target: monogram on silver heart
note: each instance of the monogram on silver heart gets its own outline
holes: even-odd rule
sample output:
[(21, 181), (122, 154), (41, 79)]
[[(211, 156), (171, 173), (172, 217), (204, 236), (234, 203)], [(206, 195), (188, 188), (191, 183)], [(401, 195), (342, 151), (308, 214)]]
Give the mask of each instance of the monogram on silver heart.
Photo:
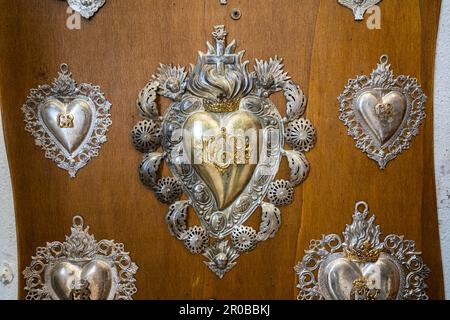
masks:
[(75, 11), (79, 13), (83, 17), (87, 19), (88, 19), (95, 15), (98, 10), (103, 6), (105, 5), (106, 1), (107, 0), (67, 0), (68, 5)]
[[(235, 54), (236, 41), (226, 44), (227, 33), (224, 26), (215, 26), (212, 34), (216, 44), (207, 43), (208, 53), (200, 52), (197, 64), (190, 67), (189, 72), (182, 66), (162, 65), (145, 88), (141, 91), (137, 103), (140, 114), (144, 119), (137, 124), (132, 131), (132, 141), (137, 150), (145, 154), (139, 170), (142, 182), (152, 190), (160, 201), (170, 205), (167, 218), (170, 233), (182, 242), (189, 251), (207, 257), (205, 263), (220, 279), (234, 267), (239, 256), (254, 249), (258, 243), (274, 237), (281, 225), (281, 214), (278, 207), (293, 203), (294, 188), (305, 180), (309, 172), (309, 164), (304, 154), (313, 148), (316, 141), (316, 132), (312, 123), (303, 117), (306, 106), (306, 97), (300, 89), (283, 70), (282, 60), (276, 57), (267, 61), (256, 61), (255, 72), (249, 73), (247, 69), (248, 62), (243, 60), (244, 51)], [(284, 118), (268, 96), (282, 91), (287, 101)], [(291, 174), (288, 180), (274, 180), (283, 156), (287, 159)], [(259, 206), (262, 210), (261, 223), (258, 231), (244, 224)], [(171, 100), (171, 104), (161, 118), (159, 111), (158, 96)], [(201, 226), (188, 226), (188, 210), (192, 206)], [(160, 167), (165, 160), (173, 176), (161, 178)], [(294, 149), (284, 150), (284, 140)], [(183, 192), (189, 200), (181, 200)]]
[(27, 101), (22, 108), (25, 115), (25, 130), (33, 135), (35, 142), (45, 153), (45, 157), (54, 161), (60, 168), (68, 171), (70, 177), (74, 178), (79, 170), (85, 166), (91, 158), (98, 156), (102, 144), (107, 141), (106, 134), (111, 123), (110, 112), (111, 105), (105, 97), (98, 86), (82, 83), (78, 87), (69, 70), (67, 64), (62, 64), (58, 77), (52, 85), (42, 85), (36, 89), (32, 89)]
[(312, 240), (309, 249), (305, 251), (305, 255), (295, 268), (299, 281), (298, 287), (300, 291), (298, 295), (298, 300), (427, 300), (425, 279), (429, 276), (430, 270), (424, 263), (420, 252), (416, 250), (414, 241), (404, 239), (404, 237), (393, 234), (388, 236), (381, 240), (380, 226), (375, 224), (375, 216), (370, 217), (367, 202), (357, 202), (352, 224), (346, 226), (343, 236), (344, 241), (337, 234), (324, 235), (321, 240)]
[(71, 235), (66, 237), (64, 242), (57, 241), (48, 243), (46, 247), (37, 248), (36, 255), (32, 257), (31, 265), (23, 271), (26, 283), (27, 300), (131, 300), (133, 295), (137, 292), (134, 276), (138, 269), (137, 265), (130, 259), (129, 252), (125, 252), (123, 243), (116, 243), (112, 240), (106, 240), (96, 241), (93, 235), (89, 234), (89, 227), (84, 228), (84, 222), (82, 217), (75, 215), (71, 229)]
[(343, 93), (339, 96), (340, 106), (340, 119), (348, 128), (348, 134), (356, 140), (356, 146), (379, 164), (380, 169), (385, 169), (388, 162), (394, 159), (404, 151), (410, 148), (411, 141), (419, 132), (419, 128), (426, 116), (425, 111), (425, 105), (427, 98), (417, 80), (409, 76), (401, 75), (395, 78), (387, 55), (383, 55), (378, 65), (370, 76), (363, 75), (349, 81)]
[(338, 3), (352, 10), (355, 18), (355, 20), (359, 21), (364, 19), (364, 15), (367, 10), (381, 2), (383, 0), (338, 0)]

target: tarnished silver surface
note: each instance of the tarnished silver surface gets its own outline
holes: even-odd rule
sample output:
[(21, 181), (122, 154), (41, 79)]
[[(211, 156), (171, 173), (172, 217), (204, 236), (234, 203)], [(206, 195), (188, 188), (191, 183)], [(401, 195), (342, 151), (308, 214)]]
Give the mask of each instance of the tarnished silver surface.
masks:
[(107, 0), (67, 0), (68, 5), (75, 11), (79, 13), (80, 13), (80, 15), (87, 19), (91, 18), (101, 7), (105, 5), (106, 1)]
[(25, 116), (25, 130), (33, 135), (35, 142), (45, 153), (45, 157), (52, 160), (62, 169), (66, 170), (73, 179), (79, 170), (85, 166), (91, 158), (98, 156), (102, 144), (107, 141), (106, 134), (111, 123), (110, 112), (111, 105), (106, 99), (98, 86), (83, 83), (77, 86), (66, 64), (62, 64), (59, 76), (52, 85), (42, 85), (36, 89), (32, 89), (27, 101), (22, 108)]
[[(197, 64), (190, 67), (189, 73), (184, 66), (160, 65), (152, 79), (139, 95), (137, 104), (140, 115), (151, 125), (138, 124), (132, 132), (132, 140), (137, 150), (146, 153), (139, 169), (140, 180), (155, 192), (159, 200), (170, 205), (167, 220), (171, 234), (183, 242), (190, 252), (202, 254), (207, 258), (206, 265), (221, 278), (236, 265), (236, 260), (241, 252), (248, 252), (255, 248), (258, 242), (274, 237), (281, 224), (281, 216), (277, 205), (289, 205), (293, 200), (294, 188), (305, 180), (309, 172), (309, 165), (303, 153), (309, 151), (314, 145), (316, 132), (310, 121), (302, 119), (306, 106), (306, 98), (300, 88), (292, 82), (283, 69), (282, 59), (276, 57), (267, 61), (256, 61), (255, 71), (251, 73), (247, 70), (248, 62), (243, 60), (244, 51), (235, 54), (236, 42), (226, 43), (226, 32), (224, 26), (215, 26), (213, 34), (215, 45), (207, 43), (208, 53), (200, 52)], [(274, 181), (282, 156), (286, 156), (291, 172), (290, 180)], [(286, 117), (282, 117), (276, 106), (269, 99), (270, 95), (282, 91), (286, 98)], [(259, 231), (243, 225), (258, 207), (262, 207), (262, 219)], [(202, 226), (187, 227), (188, 207), (193, 207)], [(161, 118), (157, 101), (158, 94), (173, 101)], [(160, 177), (159, 171), (162, 161), (167, 163), (174, 178)], [(285, 135), (296, 150), (283, 150)], [(190, 200), (180, 200), (182, 189)], [(285, 125), (293, 129), (286, 135)], [(161, 132), (153, 129), (160, 124)], [(269, 203), (263, 202), (267, 196)]]
[(381, 169), (385, 169), (388, 162), (394, 159), (405, 150), (409, 149), (411, 141), (419, 132), (419, 128), (426, 116), (425, 111), (425, 105), (427, 98), (418, 83), (417, 79), (402, 75), (395, 78), (390, 66), (387, 55), (383, 55), (377, 67), (370, 76), (360, 76), (349, 81), (344, 91), (338, 99), (340, 103), (340, 119), (348, 128), (348, 134), (356, 140), (356, 146), (368, 155), (368, 157), (378, 162)]
[(48, 242), (46, 247), (37, 248), (36, 255), (32, 257), (31, 265), (23, 271), (26, 282), (27, 300), (132, 300), (132, 295), (137, 292), (134, 276), (138, 269), (137, 265), (131, 261), (129, 253), (124, 251), (124, 244), (116, 243), (112, 240), (102, 240), (97, 242), (93, 235), (89, 235), (89, 227), (84, 228), (84, 222), (82, 217), (74, 216), (70, 236), (66, 236), (65, 242)]
[(362, 20), (364, 19), (364, 15), (367, 10), (373, 6), (376, 5), (382, 1), (383, 0), (338, 0), (338, 3), (352, 10), (357, 21)]
[(321, 240), (312, 240), (309, 249), (305, 251), (305, 255), (295, 268), (299, 281), (299, 300), (316, 300), (320, 299), (333, 300), (417, 300), (428, 299), (425, 281), (431, 270), (424, 264), (420, 252), (415, 251), (415, 241), (405, 240), (403, 236), (389, 235), (381, 240), (380, 226), (375, 224), (375, 216), (368, 218), (369, 213), (368, 206), (365, 202), (357, 202), (352, 224), (346, 226), (343, 236), (343, 243), (340, 236), (333, 234), (322, 236)]

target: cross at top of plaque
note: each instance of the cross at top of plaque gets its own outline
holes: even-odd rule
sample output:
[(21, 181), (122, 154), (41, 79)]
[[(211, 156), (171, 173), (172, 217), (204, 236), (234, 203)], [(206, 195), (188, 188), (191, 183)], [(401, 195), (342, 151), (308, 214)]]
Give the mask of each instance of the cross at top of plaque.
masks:
[(227, 31), (226, 33), (225, 28), (223, 25), (215, 26), (212, 35), (215, 40), (216, 44), (216, 48), (215, 52), (209, 53), (205, 56), (205, 64), (212, 64), (216, 65), (217, 72), (222, 75), (225, 73), (225, 66), (228, 65), (236, 64), (238, 56), (236, 54), (226, 53), (225, 50)]

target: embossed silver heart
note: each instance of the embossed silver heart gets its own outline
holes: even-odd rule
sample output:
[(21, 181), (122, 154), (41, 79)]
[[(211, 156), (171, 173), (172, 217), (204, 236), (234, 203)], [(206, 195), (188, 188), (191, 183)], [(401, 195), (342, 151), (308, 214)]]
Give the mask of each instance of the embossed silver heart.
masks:
[[(43, 127), (46, 131), (58, 144), (68, 157), (76, 157), (80, 147), (92, 134), (95, 111), (95, 107), (91, 104), (87, 98), (76, 98), (65, 103), (55, 98), (49, 98), (39, 109), (39, 116), (43, 123)], [(64, 117), (70, 117), (70, 123), (63, 123)]]
[(403, 275), (402, 269), (392, 257), (382, 253), (377, 262), (373, 263), (362, 263), (350, 261), (343, 253), (338, 253), (329, 256), (321, 265), (319, 272), (318, 280), (324, 297), (329, 300), (351, 300), (351, 293), (357, 280), (364, 278), (370, 286), (379, 291), (376, 299), (383, 300), (395, 300), (402, 296), (404, 284), (402, 283)]
[(407, 114), (407, 101), (405, 97), (401, 92), (381, 89), (369, 89), (360, 94), (355, 103), (355, 110), (359, 116), (361, 123), (368, 134), (374, 138), (378, 146), (382, 147), (390, 141), (401, 129), (405, 118)]
[(51, 286), (54, 296), (54, 298), (61, 300), (70, 300), (73, 283), (82, 280), (89, 282), (89, 289), (91, 293), (90, 300), (106, 300), (115, 293), (112, 291), (113, 271), (107, 262), (100, 260), (94, 260), (89, 262), (72, 262), (66, 261), (58, 263), (51, 269), (49, 274)]
[[(184, 139), (184, 145), (186, 149), (191, 151), (193, 155), (196, 144), (201, 143), (209, 134), (213, 138), (219, 136), (222, 129), (226, 130), (226, 134), (231, 137), (236, 137), (237, 132), (247, 133), (251, 129), (257, 135), (261, 127), (259, 120), (249, 112), (237, 112), (229, 114), (216, 114), (204, 112), (198, 112), (189, 117), (184, 125), (184, 129), (193, 134), (193, 139)], [(223, 210), (232, 204), (247, 186), (253, 175), (256, 165), (251, 163), (247, 164), (237, 164), (232, 161), (233, 163), (226, 168), (222, 170), (211, 164), (192, 164), (195, 170), (210, 189), (214, 196), (219, 210)], [(203, 150), (203, 152), (208, 152), (208, 150)]]

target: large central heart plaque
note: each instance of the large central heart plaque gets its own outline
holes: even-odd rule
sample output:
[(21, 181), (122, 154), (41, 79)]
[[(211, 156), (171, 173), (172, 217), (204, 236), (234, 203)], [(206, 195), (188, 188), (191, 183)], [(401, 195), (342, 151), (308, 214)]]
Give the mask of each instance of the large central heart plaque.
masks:
[(45, 153), (45, 157), (51, 159), (61, 168), (68, 171), (69, 175), (74, 178), (79, 170), (85, 166), (91, 158), (98, 156), (102, 144), (107, 141), (106, 135), (111, 122), (110, 111), (111, 105), (106, 99), (98, 86), (84, 83), (77, 85), (72, 76), (67, 65), (63, 63), (59, 76), (52, 85), (42, 85), (36, 89), (32, 89), (27, 101), (22, 109), (25, 115), (26, 131), (33, 135), (36, 145), (41, 147)]
[(66, 240), (62, 242), (57, 241), (48, 243), (46, 247), (37, 248), (36, 255), (32, 259), (31, 265), (23, 271), (26, 283), (27, 300), (132, 300), (132, 295), (137, 292), (134, 276), (138, 269), (137, 265), (131, 261), (129, 253), (124, 251), (124, 244), (116, 243), (112, 240), (102, 240), (97, 242), (93, 235), (89, 235), (89, 227), (84, 228), (84, 222), (82, 217), (74, 216), (70, 236), (66, 236)]
[[(236, 265), (236, 260), (241, 253), (253, 250), (258, 242), (274, 237), (281, 224), (280, 207), (292, 203), (294, 188), (305, 180), (310, 166), (303, 154), (313, 148), (316, 140), (316, 133), (311, 121), (302, 118), (306, 107), (306, 98), (298, 86), (294, 84), (283, 70), (282, 60), (278, 58), (256, 62), (255, 70), (251, 73), (247, 70), (248, 62), (243, 60), (244, 52), (235, 53), (236, 41), (226, 44), (226, 32), (224, 26), (216, 26), (212, 34), (216, 44), (207, 43), (207, 54), (200, 52), (197, 64), (192, 65), (188, 73), (182, 66), (161, 65), (156, 74), (139, 95), (138, 108), (143, 119), (132, 129), (132, 140), (135, 148), (146, 154), (140, 166), (140, 177), (143, 183), (152, 189), (159, 200), (170, 205), (167, 220), (171, 234), (183, 241), (189, 252), (202, 254), (207, 258), (206, 265), (221, 278)], [(268, 96), (282, 90), (287, 100), (285, 116), (283, 116)], [(285, 156), (291, 171), (290, 180), (275, 180), (281, 160)], [(244, 224), (259, 206), (262, 210), (261, 226), (258, 231)], [(163, 117), (159, 116), (157, 101), (158, 94), (173, 101)], [(188, 207), (193, 207), (202, 226), (187, 227)], [(164, 159), (174, 177), (160, 177), (160, 165)], [(284, 150), (284, 140), (295, 150)], [(189, 199), (180, 201), (183, 191)]]
[(323, 236), (321, 240), (313, 240), (302, 261), (295, 267), (299, 280), (300, 292), (298, 296), (298, 300), (423, 300), (428, 299), (425, 281), (431, 270), (424, 264), (420, 252), (415, 251), (415, 241), (405, 240), (403, 236), (389, 235), (382, 242), (380, 227), (375, 224), (375, 216), (368, 218), (369, 211), (366, 202), (358, 202), (355, 207), (352, 224), (347, 226), (343, 234), (344, 239), (343, 243), (341, 237), (334, 234)]
[(389, 63), (387, 55), (383, 55), (377, 67), (370, 76), (359, 76), (355, 79), (350, 80), (339, 98), (340, 104), (340, 119), (348, 128), (348, 134), (356, 140), (356, 146), (367, 154), (369, 158), (376, 161), (381, 169), (385, 169), (388, 162), (394, 159), (405, 150), (410, 148), (411, 141), (419, 132), (419, 127), (425, 118), (425, 103), (427, 99), (419, 84), (417, 79), (403, 75), (394, 78), (394, 74)]

